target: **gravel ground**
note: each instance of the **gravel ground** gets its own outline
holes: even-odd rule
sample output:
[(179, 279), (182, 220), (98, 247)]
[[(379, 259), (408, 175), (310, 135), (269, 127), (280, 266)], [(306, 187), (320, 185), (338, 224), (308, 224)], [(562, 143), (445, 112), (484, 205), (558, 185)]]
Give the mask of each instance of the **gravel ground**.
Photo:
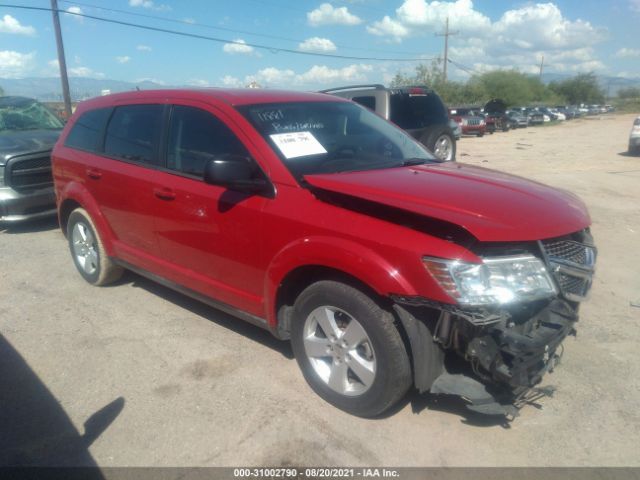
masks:
[(99, 289), (86, 284), (74, 269), (64, 239), (53, 220), (0, 229), (0, 358), (0, 458), (0, 463), (12, 461), (130, 466), (325, 465), (448, 466), (639, 466), (640, 422), (640, 328), (640, 281), (640, 158), (624, 154), (633, 115), (609, 115), (548, 127), (536, 127), (459, 141), (459, 160), (520, 175), (578, 193), (588, 205), (593, 219), (593, 232), (599, 249), (598, 270), (591, 299), (584, 305), (577, 339), (568, 338), (563, 363), (545, 382), (559, 387), (553, 398), (541, 399), (539, 409), (528, 405), (511, 425), (467, 413), (461, 403), (411, 394), (398, 408), (381, 419), (365, 420), (347, 415), (325, 403), (307, 387), (286, 343), (279, 342), (266, 333), (130, 273), (115, 286)]

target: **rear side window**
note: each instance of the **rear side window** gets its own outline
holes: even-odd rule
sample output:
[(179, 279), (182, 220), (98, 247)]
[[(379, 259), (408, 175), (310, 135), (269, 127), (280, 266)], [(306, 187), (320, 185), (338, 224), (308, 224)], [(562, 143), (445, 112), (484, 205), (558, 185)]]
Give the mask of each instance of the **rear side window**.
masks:
[(250, 156), (248, 152), (242, 143), (224, 123), (209, 112), (197, 108), (184, 106), (174, 106), (170, 123), (167, 157), (167, 167), (173, 170), (202, 177), (206, 165), (209, 160), (219, 159), (232, 155)]
[(357, 97), (353, 97), (352, 100), (357, 103), (366, 107), (373, 111), (375, 111), (376, 107), (376, 100), (374, 96), (361, 96)]
[(163, 105), (128, 105), (116, 107), (108, 126), (105, 138), (104, 151), (107, 155), (137, 162), (155, 165), (161, 165), (157, 151), (157, 147), (162, 124)]
[(432, 93), (416, 95), (412, 95), (405, 93), (399, 94), (392, 94), (390, 98), (390, 103), (391, 111), (390, 120), (403, 129), (417, 129), (439, 124), (447, 124), (447, 116), (445, 108), (441, 100), (436, 94)]
[(82, 114), (74, 124), (65, 141), (65, 146), (82, 150), (93, 152), (102, 149), (100, 144), (104, 128), (106, 123), (112, 110), (111, 108), (105, 108), (101, 109), (91, 110)]

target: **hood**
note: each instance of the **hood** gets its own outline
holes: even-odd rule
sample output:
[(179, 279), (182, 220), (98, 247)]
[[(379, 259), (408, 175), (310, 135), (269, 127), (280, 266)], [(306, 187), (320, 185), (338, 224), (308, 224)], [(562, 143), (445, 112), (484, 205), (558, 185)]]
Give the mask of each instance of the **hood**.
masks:
[(444, 163), (345, 173), (308, 175), (304, 178), (314, 187), (394, 207), (461, 226), (479, 240), (492, 242), (529, 241), (556, 237), (582, 230), (590, 225), (590, 218), (583, 202), (573, 194), (516, 176), (474, 166), (448, 162)]
[(0, 165), (4, 165), (9, 158), (19, 155), (51, 150), (58, 138), (62, 130), (34, 130), (12, 131), (6, 131), (0, 132)]
[(503, 100), (499, 99), (493, 99), (486, 103), (484, 107), (484, 111), (488, 113), (500, 114), (504, 114), (506, 110), (506, 104)]

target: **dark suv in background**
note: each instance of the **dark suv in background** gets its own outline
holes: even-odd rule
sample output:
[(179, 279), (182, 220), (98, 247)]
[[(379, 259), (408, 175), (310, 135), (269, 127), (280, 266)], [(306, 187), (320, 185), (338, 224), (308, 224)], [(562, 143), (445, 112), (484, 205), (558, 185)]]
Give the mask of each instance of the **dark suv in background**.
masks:
[(51, 172), (50, 153), (63, 127), (62, 122), (46, 107), (33, 99), (14, 96), (0, 97), (0, 222), (15, 222), (55, 214), (55, 197)]
[(412, 86), (393, 88), (387, 88), (382, 85), (358, 85), (329, 89), (321, 92), (349, 99), (368, 108), (384, 118), (393, 122), (427, 147), (440, 161), (455, 161), (456, 145), (454, 133), (449, 123), (449, 119), (447, 110), (441, 99), (435, 91), (425, 86)]

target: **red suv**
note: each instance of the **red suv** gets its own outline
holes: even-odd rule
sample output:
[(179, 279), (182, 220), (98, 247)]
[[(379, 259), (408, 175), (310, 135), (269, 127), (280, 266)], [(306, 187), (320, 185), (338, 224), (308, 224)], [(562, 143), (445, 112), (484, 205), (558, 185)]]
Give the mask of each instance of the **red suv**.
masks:
[(376, 416), (400, 400), (412, 385), (422, 392), (461, 394), (477, 412), (509, 414), (556, 363), (563, 339), (574, 331), (579, 305), (590, 288), (596, 253), (589, 230), (590, 219), (583, 203), (573, 194), (498, 172), (435, 159), (424, 147), (399, 128), (351, 101), (324, 94), (253, 90), (168, 90), (133, 92), (102, 97), (82, 103), (67, 124), (53, 152), (53, 170), (59, 218), (77, 269), (88, 282), (101, 286), (117, 279), (124, 269), (130, 269), (273, 332), (279, 339), (290, 340), (301, 370), (311, 387), (328, 402), (355, 415)]

